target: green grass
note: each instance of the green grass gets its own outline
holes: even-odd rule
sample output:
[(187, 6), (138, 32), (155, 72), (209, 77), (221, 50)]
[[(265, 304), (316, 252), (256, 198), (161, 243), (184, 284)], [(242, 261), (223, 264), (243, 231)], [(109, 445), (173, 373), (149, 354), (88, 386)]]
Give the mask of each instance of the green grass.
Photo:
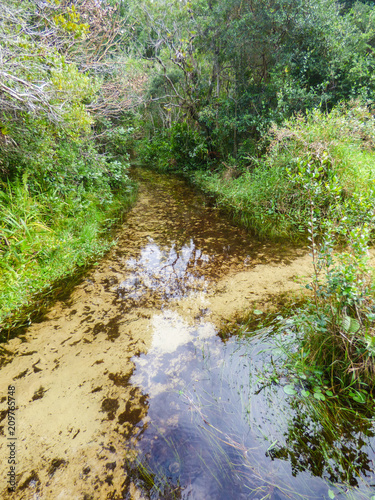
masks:
[(104, 204), (99, 193), (73, 191), (68, 195), (62, 197), (51, 191), (31, 195), (26, 180), (22, 182), (5, 185), (0, 193), (0, 330), (4, 339), (9, 335), (9, 331), (17, 325), (29, 323), (31, 317), (38, 313), (55, 293), (62, 287), (65, 280), (74, 276), (105, 253), (111, 246), (111, 228), (121, 217), (121, 213), (134, 202), (136, 195), (136, 188), (129, 182), (128, 187), (109, 198)]
[[(372, 116), (366, 108), (356, 103), (352, 103), (346, 107), (340, 107), (327, 114), (317, 110), (311, 112), (306, 116), (298, 116), (284, 123), (282, 127), (273, 127), (270, 131), (271, 142), (266, 154), (260, 159), (250, 161), (246, 171), (238, 177), (228, 176), (228, 172), (213, 173), (205, 171), (200, 171), (192, 174), (193, 182), (201, 189), (216, 198), (218, 205), (234, 214), (235, 220), (248, 229), (252, 230), (262, 237), (289, 239), (305, 239), (309, 222), (309, 201), (301, 184), (297, 182), (294, 175), (297, 169), (298, 161), (303, 160), (310, 156), (319, 161), (324, 152), (328, 155), (332, 171), (337, 177), (341, 192), (342, 201), (360, 193), (363, 197), (371, 191), (375, 168), (374, 148), (375, 144), (375, 126)], [(332, 198), (323, 190), (318, 204), (324, 218), (328, 214)]]

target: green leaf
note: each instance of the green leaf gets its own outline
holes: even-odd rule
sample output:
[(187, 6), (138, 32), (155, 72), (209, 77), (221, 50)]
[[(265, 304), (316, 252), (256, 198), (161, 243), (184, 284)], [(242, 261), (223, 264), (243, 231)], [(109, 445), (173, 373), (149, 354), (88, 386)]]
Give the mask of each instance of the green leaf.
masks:
[(263, 312), (257, 309), (254, 309), (253, 313), (256, 315), (262, 315), (263, 313)]
[(303, 397), (307, 397), (310, 396), (310, 392), (306, 390), (302, 390), (301, 393), (301, 394)]
[(354, 401), (355, 401), (362, 404), (365, 403), (366, 403), (366, 395), (360, 392), (350, 392), (350, 395)]
[(369, 351), (371, 355), (375, 355), (375, 337), (371, 336), (373, 335), (365, 334), (366, 347), (368, 351)]
[(349, 316), (344, 316), (341, 322), (341, 326), (347, 334), (350, 328), (351, 321)]
[(333, 490), (329, 489), (328, 492), (328, 496), (332, 499), (336, 498), (335, 497), (335, 495), (333, 491)]
[(350, 330), (349, 331), (350, 334), (354, 334), (357, 333), (360, 328), (360, 324), (357, 319), (351, 318)]
[(333, 392), (329, 390), (327, 390), (326, 393), (327, 396), (332, 397), (333, 397)]
[(266, 451), (268, 452), (272, 450), (276, 445), (278, 442), (278, 440), (275, 440), (268, 448)]
[(297, 394), (297, 392), (294, 387), (293, 385), (285, 385), (283, 389), (285, 393), (289, 395), (293, 395)]
[(325, 397), (321, 392), (315, 392), (314, 394), (314, 398), (321, 401), (325, 401), (326, 398)]
[(354, 318), (350, 317), (346, 315), (342, 318), (341, 325), (344, 331), (348, 334), (353, 335), (359, 331), (360, 327), (360, 323)]

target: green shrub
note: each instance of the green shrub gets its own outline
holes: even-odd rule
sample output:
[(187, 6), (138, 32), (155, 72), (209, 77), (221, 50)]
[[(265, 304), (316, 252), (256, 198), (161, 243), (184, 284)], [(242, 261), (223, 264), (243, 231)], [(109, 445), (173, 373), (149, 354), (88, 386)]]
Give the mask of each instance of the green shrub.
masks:
[(141, 161), (147, 165), (160, 170), (164, 171), (188, 173), (203, 168), (207, 168), (208, 160), (208, 150), (206, 142), (204, 138), (198, 131), (190, 127), (185, 123), (175, 123), (170, 129), (162, 131), (154, 135), (149, 142), (146, 138), (139, 148), (138, 154)]
[(194, 176), (195, 181), (202, 189), (216, 196), (219, 205), (232, 211), (238, 221), (261, 236), (289, 238), (295, 239), (306, 238), (309, 225), (309, 202), (299, 176), (294, 175), (299, 171), (300, 164), (309, 164), (320, 163), (322, 180), (319, 193), (315, 201), (319, 219), (323, 222), (332, 215), (332, 210), (336, 210), (335, 195), (326, 188), (326, 181), (336, 177), (340, 191), (340, 203), (353, 200), (361, 194), (372, 197), (372, 181), (375, 169), (374, 153), (375, 137), (375, 125), (373, 117), (366, 107), (356, 101), (349, 105), (336, 108), (329, 114), (316, 109), (305, 116), (299, 115), (288, 121), (281, 127), (275, 126), (271, 127), (271, 141), (266, 153), (261, 159), (250, 157), (246, 172), (238, 178), (198, 171)]

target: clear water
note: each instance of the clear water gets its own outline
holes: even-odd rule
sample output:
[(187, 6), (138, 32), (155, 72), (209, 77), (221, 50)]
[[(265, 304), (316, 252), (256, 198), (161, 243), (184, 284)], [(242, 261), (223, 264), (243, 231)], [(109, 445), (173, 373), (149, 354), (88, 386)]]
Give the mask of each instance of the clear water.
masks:
[[(281, 332), (278, 339), (267, 330), (260, 330), (250, 338), (221, 340), (215, 311), (228, 315), (224, 283), (247, 270), (261, 269), (274, 275), (275, 293), (284, 268), (301, 254), (299, 249), (257, 241), (244, 231), (235, 227), (202, 196), (198, 195), (181, 180), (162, 176), (139, 169), (131, 174), (140, 181), (140, 196), (136, 206), (128, 214), (113, 251), (88, 274), (66, 301), (55, 305), (44, 322), (32, 326), (23, 339), (16, 339), (3, 349), (0, 384), (5, 395), (10, 380), (17, 386), (18, 403), (17, 417), (20, 429), (17, 470), (19, 487), (13, 498), (156, 499), (177, 498), (199, 500), (279, 499), (368, 498), (375, 494), (373, 417), (353, 409), (287, 396), (282, 388), (289, 381), (283, 377), (278, 385), (270, 383), (267, 374), (277, 360), (275, 345), (279, 342), (286, 343), (289, 337)], [(0, 477), (6, 477), (6, 438), (0, 441)], [(0, 418), (6, 419), (6, 397), (0, 400)], [(262, 275), (249, 288), (263, 290)]]

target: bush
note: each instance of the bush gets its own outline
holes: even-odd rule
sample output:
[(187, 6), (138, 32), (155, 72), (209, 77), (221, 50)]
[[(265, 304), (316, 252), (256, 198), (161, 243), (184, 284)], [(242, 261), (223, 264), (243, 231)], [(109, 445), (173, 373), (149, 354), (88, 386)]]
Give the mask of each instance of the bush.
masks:
[(173, 172), (188, 173), (198, 169), (207, 168), (208, 162), (208, 148), (205, 140), (198, 131), (190, 127), (185, 123), (175, 123), (170, 129), (162, 131), (152, 137), (151, 141), (144, 140), (138, 152), (141, 161), (147, 165), (160, 170)]
[(309, 226), (310, 212), (309, 200), (303, 187), (303, 173), (299, 168), (315, 168), (314, 164), (319, 164), (321, 178), (320, 191), (316, 195), (315, 204), (319, 219), (323, 222), (331, 217), (333, 211), (337, 210), (335, 194), (330, 191), (326, 182), (336, 178), (340, 193), (340, 203), (344, 204), (348, 200), (353, 200), (361, 194), (372, 197), (372, 181), (375, 168), (374, 156), (375, 122), (369, 110), (357, 101), (345, 106), (340, 106), (328, 114), (318, 110), (311, 111), (304, 116), (299, 115), (287, 121), (280, 127), (274, 125), (271, 129), (271, 140), (265, 155), (261, 159), (251, 158), (246, 172), (238, 178), (228, 178), (222, 175), (198, 172), (195, 176), (195, 182), (206, 191), (215, 195), (220, 205), (231, 210), (242, 224), (263, 236), (290, 238), (297, 239), (306, 238)]
[[(349, 387), (356, 390), (354, 396), (360, 399), (364, 386), (372, 390), (375, 384), (375, 288), (371, 268), (368, 263), (369, 257), (368, 245), (370, 233), (375, 221), (374, 203), (375, 195), (375, 183), (367, 189), (367, 193), (355, 195), (342, 201), (342, 189), (336, 177), (326, 178), (321, 163), (305, 162), (300, 164), (297, 175), (309, 201), (310, 208), (309, 229), (309, 237), (314, 269), (313, 283), (307, 287), (313, 291), (313, 301), (300, 317), (297, 323), (303, 332), (302, 349), (307, 355), (307, 361), (322, 368), (331, 379), (332, 386)], [(321, 222), (319, 206), (322, 190), (331, 194), (330, 213)], [(345, 242), (345, 250), (339, 254), (336, 250), (337, 244)], [(316, 243), (319, 236), (322, 242)]]

